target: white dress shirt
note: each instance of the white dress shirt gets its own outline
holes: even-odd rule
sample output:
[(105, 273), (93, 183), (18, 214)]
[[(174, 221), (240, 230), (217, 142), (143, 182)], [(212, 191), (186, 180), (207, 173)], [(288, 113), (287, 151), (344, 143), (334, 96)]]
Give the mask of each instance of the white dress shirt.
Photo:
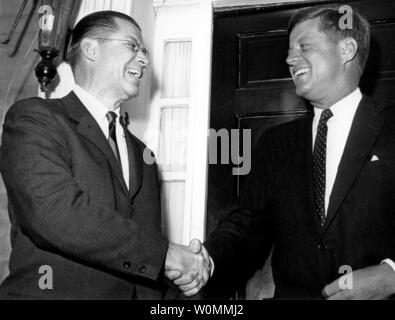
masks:
[[(340, 161), (343, 154), (344, 150), (355, 114), (362, 97), (361, 91), (358, 87), (357, 89), (330, 107), (333, 115), (327, 122), (328, 129), (327, 136), (326, 163), (326, 177), (325, 200), (325, 214), (327, 214), (328, 206), (331, 194), (336, 177)], [(314, 145), (318, 125), (323, 109), (314, 108), (314, 116), (312, 129), (313, 133), (313, 147)], [(395, 263), (390, 259), (384, 259), (382, 262), (387, 263), (395, 272)]]
[[(77, 96), (96, 121), (101, 129), (107, 141), (109, 137), (109, 123), (106, 117), (106, 115), (110, 110), (101, 102), (96, 98), (76, 84), (73, 90)], [(118, 108), (113, 111), (117, 114), (116, 125), (116, 136), (120, 157), (122, 168), (123, 176), (126, 184), (129, 189), (129, 164), (127, 146), (123, 129), (120, 123), (120, 109)]]
[[(350, 130), (357, 108), (362, 98), (361, 90), (358, 88), (352, 92), (352, 93), (340, 100), (330, 107), (330, 109), (333, 115), (327, 122), (328, 130), (327, 136), (326, 159), (326, 176), (325, 199), (325, 214), (327, 214), (329, 200), (335, 180), (337, 174), (338, 168)], [(313, 131), (313, 147), (314, 145), (318, 125), (323, 109), (314, 108), (314, 116), (312, 129)]]

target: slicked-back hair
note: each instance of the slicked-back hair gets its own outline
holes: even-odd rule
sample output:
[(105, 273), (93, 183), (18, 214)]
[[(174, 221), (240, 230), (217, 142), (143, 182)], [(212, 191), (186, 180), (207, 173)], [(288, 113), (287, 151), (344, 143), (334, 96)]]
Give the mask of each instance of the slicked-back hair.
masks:
[(100, 11), (89, 14), (80, 20), (72, 31), (70, 41), (67, 52), (66, 58), (73, 70), (74, 70), (80, 56), (80, 44), (83, 39), (89, 37), (102, 36), (109, 32), (114, 32), (119, 30), (116, 20), (118, 18), (129, 22), (133, 24), (141, 31), (141, 29), (137, 22), (131, 17), (122, 13), (114, 11)]
[(361, 72), (364, 70), (369, 53), (370, 43), (370, 25), (366, 18), (361, 15), (358, 11), (352, 8), (352, 24), (351, 29), (345, 28), (340, 23), (342, 18), (345, 14), (345, 12), (340, 12), (341, 3), (332, 5), (319, 7), (311, 7), (299, 10), (290, 19), (288, 26), (289, 35), (296, 25), (305, 21), (320, 18), (320, 30), (324, 32), (329, 38), (332, 41), (336, 43), (340, 40), (350, 37), (355, 39), (358, 45), (357, 55)]

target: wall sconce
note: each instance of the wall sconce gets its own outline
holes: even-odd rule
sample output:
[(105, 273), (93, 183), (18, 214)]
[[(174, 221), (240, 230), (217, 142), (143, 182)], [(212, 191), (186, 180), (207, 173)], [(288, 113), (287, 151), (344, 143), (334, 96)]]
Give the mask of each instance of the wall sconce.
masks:
[(41, 91), (46, 93), (49, 83), (53, 80), (57, 73), (54, 59), (58, 57), (60, 53), (63, 53), (64, 46), (70, 19), (73, 13), (76, 0), (69, 0), (65, 1), (59, 0), (41, 0), (38, 12), (39, 12), (39, 26), (40, 30), (38, 44), (38, 50), (36, 50), (40, 55), (42, 59), (35, 69), (35, 73), (40, 84)]

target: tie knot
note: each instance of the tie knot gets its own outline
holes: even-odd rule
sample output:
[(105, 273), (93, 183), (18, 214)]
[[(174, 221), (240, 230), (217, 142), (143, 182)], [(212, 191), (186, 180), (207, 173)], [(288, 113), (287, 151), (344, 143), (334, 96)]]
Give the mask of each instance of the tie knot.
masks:
[(111, 111), (109, 111), (106, 115), (106, 117), (110, 124), (113, 124), (111, 123), (115, 122), (116, 118), (117, 118), (117, 114), (115, 112)]
[(330, 109), (325, 109), (322, 113), (320, 119), (319, 123), (320, 122), (324, 122), (326, 123), (333, 115), (333, 114)]

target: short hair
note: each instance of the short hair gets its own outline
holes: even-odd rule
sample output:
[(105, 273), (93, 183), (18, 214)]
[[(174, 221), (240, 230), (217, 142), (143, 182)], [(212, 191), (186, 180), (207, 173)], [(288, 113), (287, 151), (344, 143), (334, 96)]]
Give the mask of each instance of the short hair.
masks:
[(362, 71), (364, 70), (369, 53), (370, 43), (370, 25), (366, 18), (353, 8), (352, 13), (352, 25), (351, 29), (341, 27), (339, 22), (344, 14), (339, 11), (342, 5), (338, 4), (316, 7), (311, 7), (299, 10), (290, 19), (288, 26), (289, 35), (296, 25), (305, 21), (317, 18), (320, 18), (320, 28), (333, 42), (337, 42), (341, 39), (351, 37), (355, 39), (358, 45), (357, 57), (359, 58), (359, 65)]
[(67, 50), (66, 59), (69, 63), (73, 71), (80, 56), (80, 46), (81, 42), (84, 38), (97, 36), (102, 34), (106, 32), (118, 31), (119, 29), (116, 19), (121, 19), (129, 22), (133, 24), (141, 31), (141, 28), (135, 20), (131, 17), (125, 14), (115, 11), (100, 11), (89, 14), (80, 20), (72, 31), (71, 34), (69, 45)]

